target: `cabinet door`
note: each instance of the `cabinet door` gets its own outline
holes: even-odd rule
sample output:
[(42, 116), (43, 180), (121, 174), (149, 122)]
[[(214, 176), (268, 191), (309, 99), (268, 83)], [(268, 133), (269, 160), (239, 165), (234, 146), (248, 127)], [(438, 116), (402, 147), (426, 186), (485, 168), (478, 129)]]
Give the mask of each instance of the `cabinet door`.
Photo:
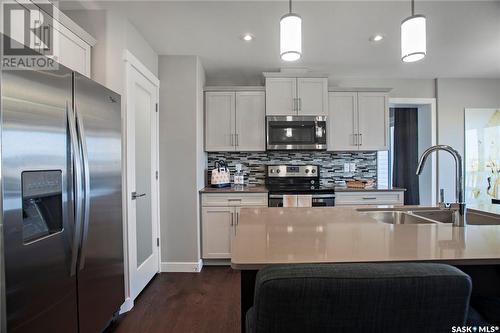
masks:
[(388, 95), (385, 93), (358, 93), (359, 133), (359, 150), (388, 150), (388, 124), (389, 120), (388, 101)]
[(235, 123), (235, 92), (205, 92), (205, 151), (234, 151), (235, 149), (234, 143), (235, 143), (234, 129)]
[(48, 56), (54, 59), (63, 65), (75, 71), (88, 77), (91, 77), (91, 46), (59, 22), (52, 20), (49, 28), (52, 29), (53, 35), (53, 55)]
[(231, 257), (231, 242), (234, 235), (234, 230), (233, 225), (235, 220), (233, 207), (204, 207), (202, 210), (202, 257), (205, 259), (225, 259)]
[(327, 133), (327, 149), (335, 151), (347, 151), (358, 150), (358, 146), (356, 140), (358, 118), (357, 109), (357, 92), (331, 92), (329, 95), (329, 112), (327, 120), (328, 124)]
[(265, 151), (265, 93), (262, 91), (257, 91), (255, 92), (236, 92), (236, 151)]
[(313, 115), (315, 116), (328, 114), (328, 82), (327, 78), (298, 78), (297, 81), (298, 105), (298, 115)]
[(296, 102), (295, 100), (297, 96), (296, 82), (297, 82), (296, 78), (266, 78), (266, 115), (297, 115), (296, 106)]

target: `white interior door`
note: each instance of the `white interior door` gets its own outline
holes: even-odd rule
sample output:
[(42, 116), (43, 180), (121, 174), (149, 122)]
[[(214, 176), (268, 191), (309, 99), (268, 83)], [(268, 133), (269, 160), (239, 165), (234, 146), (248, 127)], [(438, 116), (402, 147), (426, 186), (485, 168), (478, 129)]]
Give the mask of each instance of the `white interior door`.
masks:
[(128, 258), (130, 279), (129, 284), (130, 296), (133, 301), (159, 270), (158, 190), (157, 168), (158, 164), (158, 115), (157, 111), (158, 95), (158, 83), (150, 80), (136, 67), (129, 63), (127, 69), (127, 179), (128, 237)]

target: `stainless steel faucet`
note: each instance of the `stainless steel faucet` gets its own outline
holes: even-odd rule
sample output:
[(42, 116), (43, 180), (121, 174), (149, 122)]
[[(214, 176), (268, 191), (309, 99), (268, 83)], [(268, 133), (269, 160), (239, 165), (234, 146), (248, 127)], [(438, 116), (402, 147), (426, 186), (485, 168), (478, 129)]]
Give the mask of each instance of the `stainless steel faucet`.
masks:
[(417, 175), (421, 174), (424, 165), (429, 155), (435, 151), (443, 150), (449, 153), (453, 156), (455, 163), (456, 200), (456, 203), (444, 203), (444, 196), (442, 191), (441, 193), (441, 201), (439, 204), (442, 209), (449, 209), (454, 211), (453, 225), (459, 227), (465, 227), (466, 223), (466, 207), (463, 196), (464, 187), (463, 180), (463, 173), (462, 158), (459, 152), (450, 146), (446, 145), (436, 145), (430, 147), (423, 152), (419, 160), (416, 173)]

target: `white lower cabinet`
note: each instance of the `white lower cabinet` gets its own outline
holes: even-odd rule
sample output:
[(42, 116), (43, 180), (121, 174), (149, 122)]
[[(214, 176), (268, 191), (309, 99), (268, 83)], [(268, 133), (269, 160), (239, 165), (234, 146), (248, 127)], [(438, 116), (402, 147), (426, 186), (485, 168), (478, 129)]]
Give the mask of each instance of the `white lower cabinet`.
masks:
[(336, 192), (335, 205), (338, 206), (363, 205), (404, 205), (404, 191), (372, 191), (374, 190), (367, 191), (361, 191)]
[(202, 198), (201, 229), (202, 229), (202, 259), (231, 259), (231, 242), (236, 235), (239, 222), (240, 209), (247, 207), (267, 207), (267, 193), (231, 194), (211, 194), (203, 193)]
[(231, 254), (231, 241), (234, 233), (233, 229), (234, 213), (234, 207), (202, 207), (202, 233), (203, 237), (202, 242), (203, 259), (208, 259), (213, 258), (217, 259), (224, 258), (230, 258)]

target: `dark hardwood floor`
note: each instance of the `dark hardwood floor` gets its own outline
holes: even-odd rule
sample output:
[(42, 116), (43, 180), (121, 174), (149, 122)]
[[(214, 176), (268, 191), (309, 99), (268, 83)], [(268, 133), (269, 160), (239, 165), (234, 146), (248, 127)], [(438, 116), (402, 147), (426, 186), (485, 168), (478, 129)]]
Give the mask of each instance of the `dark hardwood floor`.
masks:
[(189, 332), (204, 333), (232, 333), (240, 332), (240, 274), (229, 267), (215, 267), (204, 267), (201, 273), (163, 273), (156, 276), (136, 300), (133, 310), (118, 319), (107, 331), (114, 333), (154, 333), (158, 332), (167, 333), (171, 332), (180, 333)]

